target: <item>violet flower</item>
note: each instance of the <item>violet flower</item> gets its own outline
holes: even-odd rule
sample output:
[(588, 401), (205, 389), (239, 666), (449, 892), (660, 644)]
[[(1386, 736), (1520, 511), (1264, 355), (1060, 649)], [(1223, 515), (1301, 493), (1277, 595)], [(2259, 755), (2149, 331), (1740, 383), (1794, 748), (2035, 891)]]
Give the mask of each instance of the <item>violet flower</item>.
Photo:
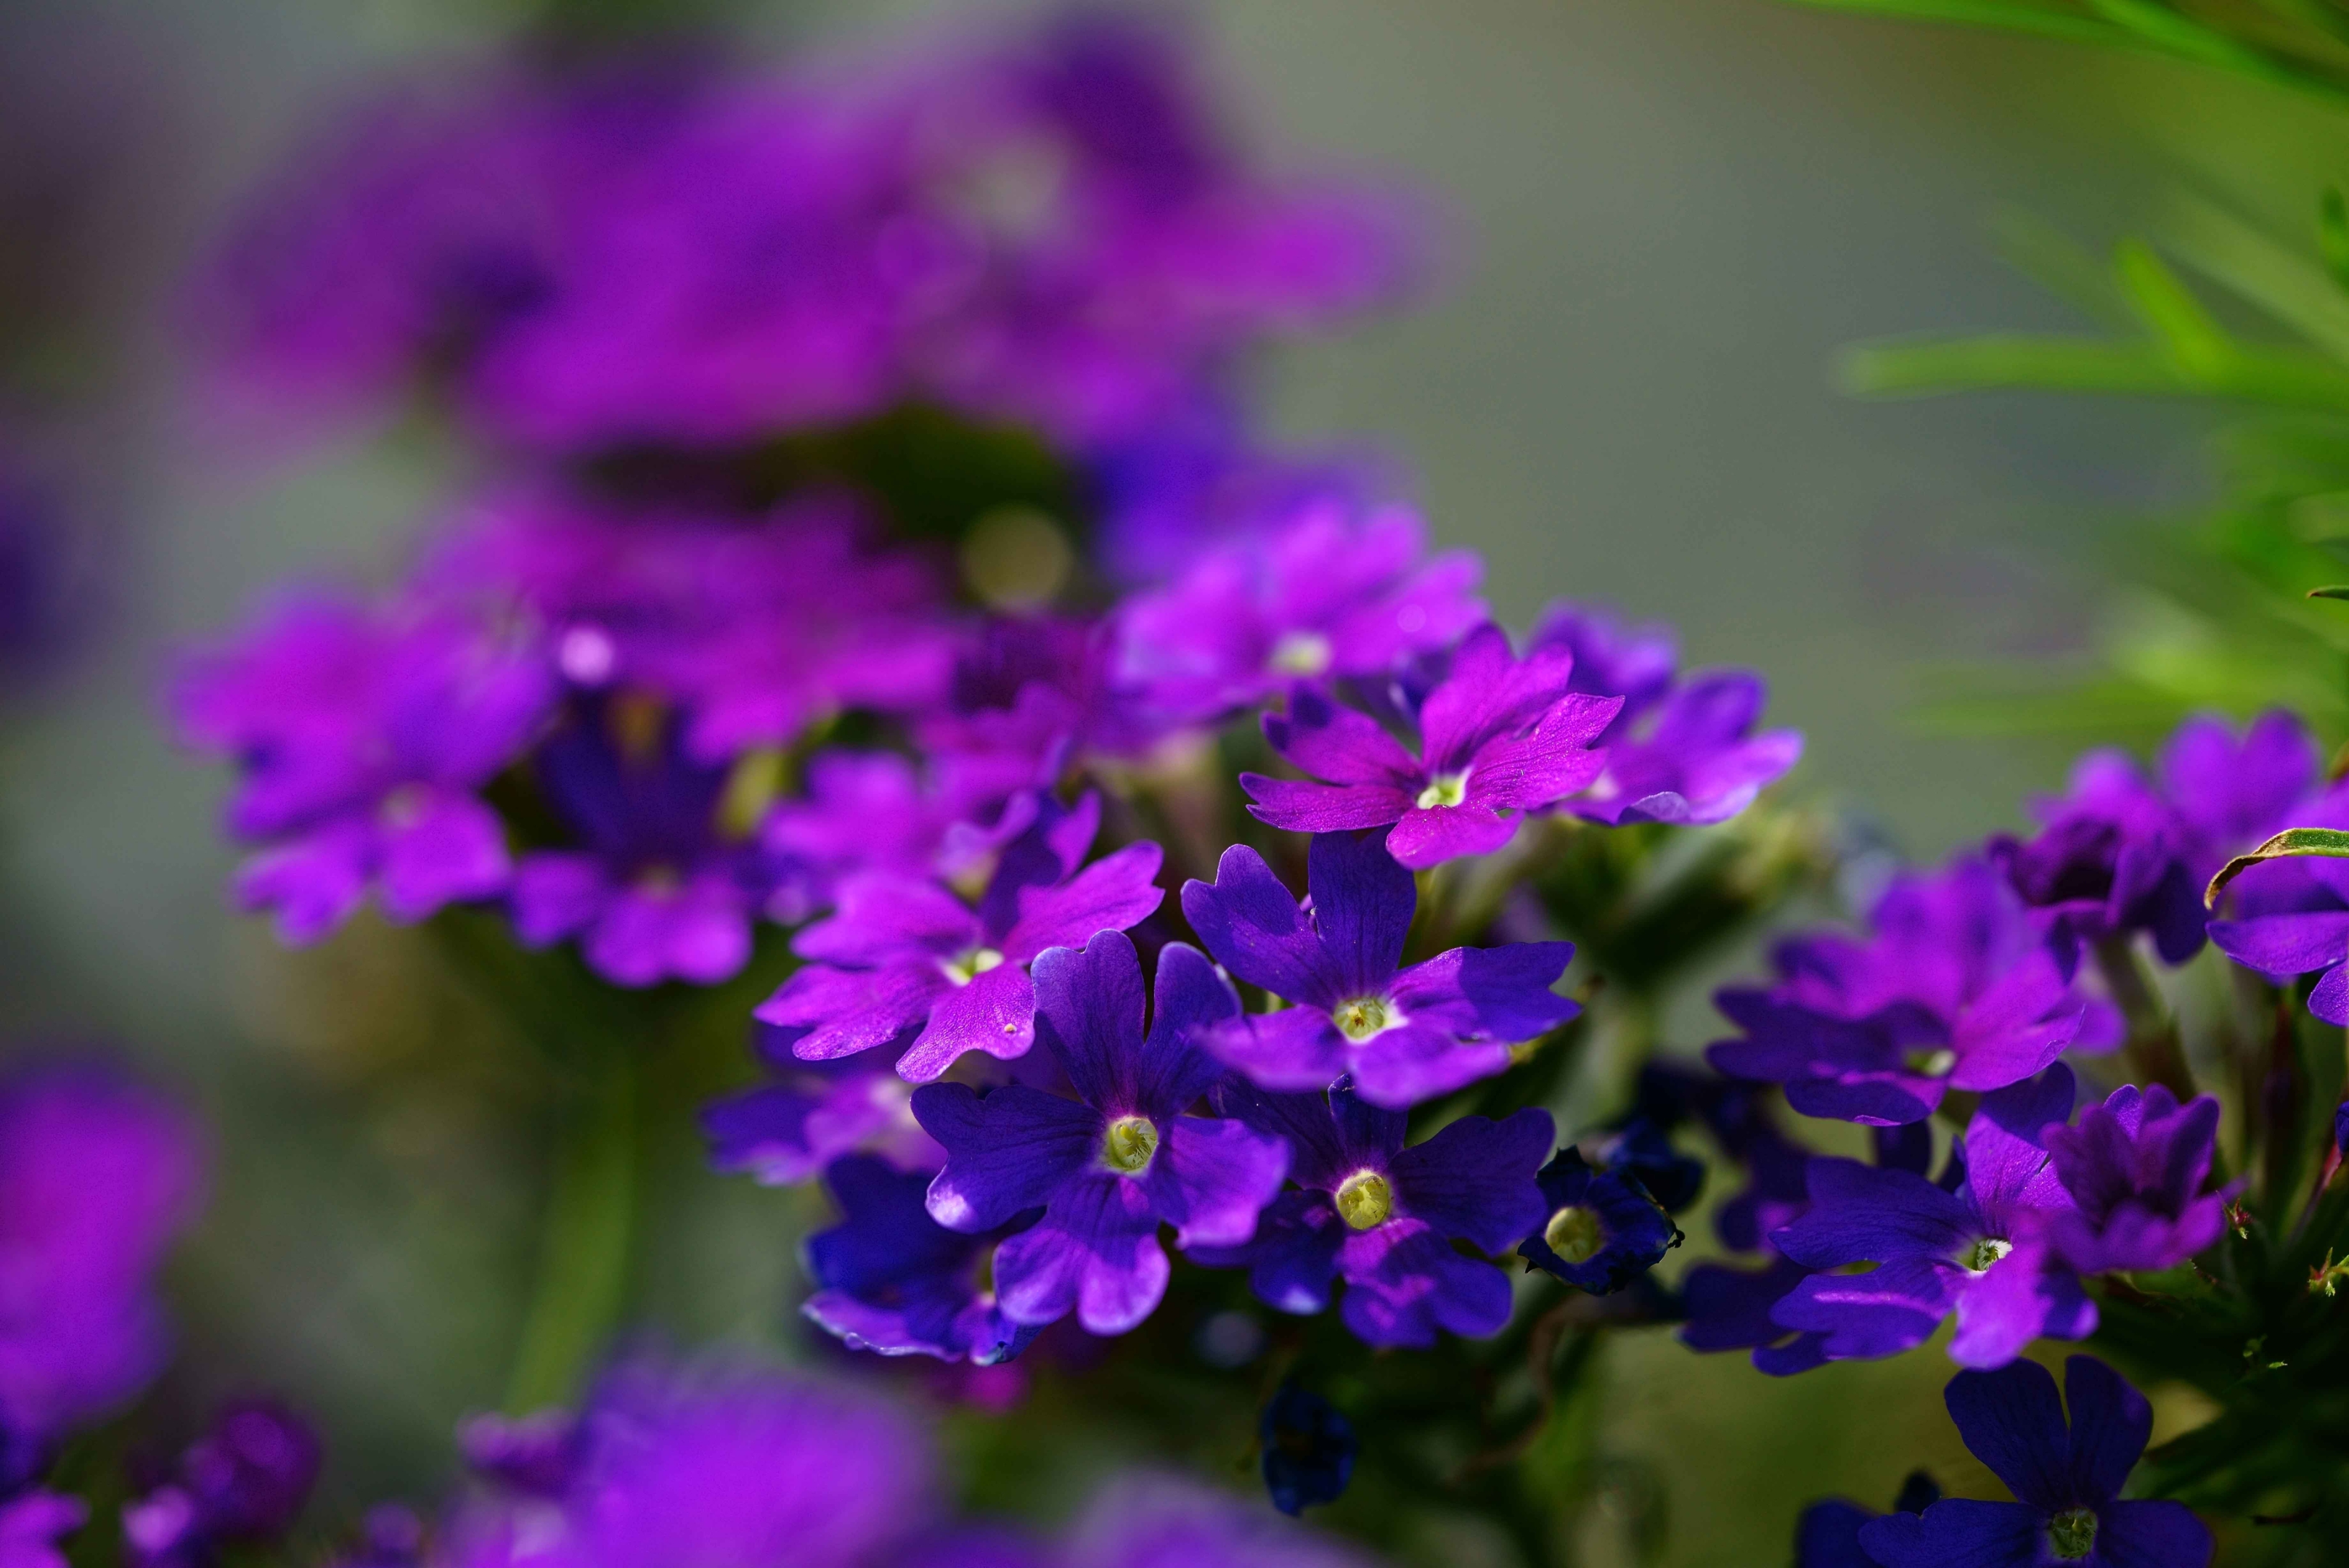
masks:
[(1611, 825), (1631, 822), (1713, 824), (1736, 816), (1800, 759), (1804, 737), (1791, 730), (1754, 732), (1768, 697), (1766, 684), (1758, 674), (1742, 670), (1708, 671), (1681, 680), (1670, 628), (1653, 626), (1624, 627), (1604, 609), (1561, 603), (1551, 607), (1533, 629), (1531, 649), (1559, 648), (1571, 652), (1575, 664), (1574, 691), (1624, 698), (1624, 706), (1595, 743), (1606, 752), (1604, 769), (1567, 807), (1573, 815)]
[(124, 1506), (123, 1529), (127, 1558), (137, 1568), (188, 1568), (217, 1561), (222, 1549), (264, 1544), (284, 1534), (295, 1521), (316, 1481), (321, 1459), (320, 1441), (305, 1421), (272, 1401), (243, 1401), (222, 1410), (206, 1434), (182, 1455), (170, 1481)]
[(2158, 761), (2161, 789), (2185, 828), (2194, 876), (2204, 883), (2232, 856), (2254, 846), (2286, 826), (2303, 826), (2296, 817), (2320, 783), (2320, 755), (2314, 740), (2298, 717), (2283, 710), (2270, 710), (2250, 723), (2238, 739), (2227, 721), (2206, 713), (2187, 719), (2167, 742)]
[(1152, 883), (1162, 861), (1157, 844), (1128, 845), (1088, 867), (1083, 860), (1099, 827), (1100, 797), (1089, 794), (1071, 810), (1047, 802), (1031, 828), (1006, 848), (975, 909), (938, 883), (876, 872), (853, 876), (843, 884), (836, 913), (800, 932), (793, 950), (810, 961), (756, 1011), (761, 1022), (805, 1031), (792, 1047), (802, 1061), (828, 1061), (885, 1045), (897, 1049), (896, 1070), (910, 1083), (930, 1083), (969, 1050), (1009, 1060), (1024, 1054), (1033, 1043), (1036, 999), (1029, 967), (1048, 948), (1081, 943), (1098, 930), (1128, 929), (1155, 910), (1164, 894)]
[(1062, 1568), (1371, 1568), (1371, 1561), (1348, 1544), (1194, 1482), (1143, 1473), (1112, 1481), (1097, 1493), (1072, 1527), (1061, 1559)]
[[(1881, 1568), (1860, 1544), (1860, 1529), (1880, 1514), (1842, 1498), (1832, 1498), (1806, 1507), (1797, 1522), (1795, 1568)], [(1940, 1488), (1920, 1469), (1906, 1479), (1892, 1511), (1915, 1516), (1941, 1499)]]
[(292, 602), (242, 641), (189, 660), (171, 694), (179, 731), (186, 743), (234, 756), (244, 776), (227, 813), (232, 834), (266, 846), (239, 871), (234, 894), (242, 908), (276, 909), (281, 935), (297, 944), (320, 939), (350, 916), (372, 886), (388, 919), (419, 921), (451, 901), (492, 897), (504, 888), (510, 869), (502, 824), (474, 792), (514, 759), (541, 722), (554, 689), (540, 661), (452, 615), (377, 613), (333, 599)]
[(1998, 873), (1987, 862), (1961, 855), (1938, 874), (1898, 876), (1873, 909), (1870, 940), (1821, 932), (1782, 944), (1775, 957), (1784, 980), (1769, 991), (1725, 990), (1715, 1000), (1745, 1037), (1711, 1045), (1706, 1059), (1719, 1071), (1742, 1079), (1785, 1084), (1789, 1105), (1803, 1115), (1884, 1126), (1923, 1121), (1949, 1090), (1990, 1091), (2035, 1075), (2079, 1035), (2085, 1005)]
[(913, 1098), (915, 1116), (948, 1153), (946, 1166), (929, 1187), (928, 1210), (943, 1225), (967, 1234), (992, 1231), (1040, 1206), (1043, 1218), (995, 1250), (995, 1290), (1002, 1314), (1016, 1324), (1047, 1324), (1074, 1311), (1084, 1329), (1103, 1335), (1135, 1328), (1158, 1304), (1171, 1272), (1157, 1232), (1171, 1222), (1183, 1247), (1235, 1246), (1248, 1240), (1287, 1172), (1288, 1149), (1237, 1121), (1185, 1116), (1220, 1075), (1216, 1063), (1191, 1043), (1199, 1027), (1237, 1012), (1237, 998), (1198, 950), (1176, 943), (1161, 950), (1150, 1033), (1144, 1037), (1142, 971), (1132, 941), (1118, 930), (1098, 930), (1081, 950), (1056, 947), (1035, 962), (1037, 1029), (1079, 1096), (1071, 1100), (1013, 1082), (981, 1096), (964, 1083), (926, 1084)]
[(1349, 1073), (1361, 1096), (1374, 1105), (1400, 1109), (1504, 1070), (1511, 1045), (1540, 1036), (1574, 1016), (1579, 1008), (1551, 990), (1572, 955), (1570, 943), (1519, 943), (1494, 949), (1454, 949), (1408, 969), (1399, 968), (1416, 904), (1414, 878), (1369, 834), (1316, 834), (1308, 851), (1309, 912), (1283, 887), (1254, 848), (1236, 845), (1224, 851), (1213, 885), (1192, 880), (1182, 890), (1184, 912), (1209, 951), (1231, 973), (1295, 1004), (1268, 1012), (1247, 1014), (1203, 1033), (1200, 1044), (1257, 1084), (1275, 1090), (1315, 1090)]
[(1262, 1451), (1261, 1472), (1274, 1508), (1294, 1518), (1306, 1507), (1331, 1503), (1344, 1495), (1360, 1446), (1351, 1422), (1328, 1400), (1293, 1384), (1285, 1384), (1268, 1402), (1258, 1418), (1258, 1442)]
[(1244, 1245), (1190, 1249), (1194, 1259), (1211, 1267), (1247, 1267), (1256, 1295), (1279, 1311), (1307, 1315), (1327, 1309), (1336, 1279), (1348, 1282), (1340, 1315), (1356, 1335), (1372, 1345), (1424, 1347), (1435, 1344), (1439, 1330), (1468, 1336), (1490, 1335), (1506, 1325), (1513, 1298), (1504, 1272), (1454, 1249), (1462, 1240), (1489, 1254), (1503, 1252), (1541, 1224), (1545, 1203), (1535, 1175), (1553, 1147), (1554, 1128), (1547, 1112), (1528, 1107), (1498, 1123), (1481, 1116), (1460, 1117), (1421, 1144), (1405, 1148), (1406, 1116), (1369, 1104), (1342, 1078), (1324, 1094), (1286, 1095), (1229, 1083), (1218, 1092), (1218, 1107), (1288, 1145), (1291, 1177), (1301, 1188), (1274, 1199)]
[(2072, 1267), (2085, 1274), (2118, 1270), (2159, 1271), (2176, 1266), (2219, 1241), (2225, 1229), (2226, 1192), (2203, 1192), (2212, 1164), (2220, 1111), (2218, 1100), (2205, 1094), (2180, 1106), (2168, 1088), (2155, 1084), (2141, 1092), (2133, 1085), (2117, 1087), (2103, 1104), (2086, 1106), (2076, 1126), (2047, 1127), (2044, 1138), (2055, 1171), (2077, 1207), (2059, 1211), (2050, 1220), (2054, 1245)]
[(1278, 828), (1318, 834), (1389, 826), (1386, 847), (1402, 865), (1417, 870), (1462, 856), (1494, 852), (1512, 839), (1525, 813), (1547, 807), (1590, 784), (1606, 764), (1606, 753), (1589, 748), (1621, 707), (1621, 699), (1577, 693), (1571, 688), (1572, 657), (1560, 648), (1537, 648), (1517, 660), (1503, 630), (1487, 623), (1469, 634), (1453, 657), (1449, 673), (1418, 706), (1419, 750), (1415, 755), (1371, 719), (1302, 684), (1292, 691), (1288, 713), (1265, 715), (1263, 728), (1275, 751), (1320, 782), (1281, 780), (1244, 773), (1238, 781), (1255, 801), (1250, 812)]
[(0, 1501), (0, 1563), (6, 1568), (68, 1568), (69, 1560), (58, 1543), (59, 1539), (81, 1528), (88, 1519), (88, 1507), (81, 1500), (34, 1488)]
[[(2312, 1015), (2340, 1026), (2349, 1022), (2349, 862), (2329, 857), (2294, 857), (2268, 861), (2247, 868), (2230, 887), (2234, 916), (2209, 922), (2209, 938), (2232, 961), (2283, 986), (2301, 974), (2319, 974), (2306, 1003)], [(2309, 809), (2293, 826), (2349, 827), (2349, 810), (2339, 801), (2327, 801)]]
[(2009, 1487), (2018, 1501), (2007, 1503), (1955, 1499), (1937, 1501), (1919, 1514), (1898, 1512), (1862, 1524), (1858, 1539), (1869, 1556), (1884, 1568), (1967, 1568), (1973, 1564), (2076, 1563), (2131, 1568), (2205, 1568), (2214, 1549), (2209, 1532), (2183, 1504), (2164, 1501), (2122, 1501), (2121, 1490), (2150, 1435), (2153, 1416), (2148, 1402), (2101, 1360), (2076, 1355), (2065, 1362), (2064, 1402), (2069, 1404), (2069, 1427), (2051, 1373), (2033, 1361), (2016, 1361), (1993, 1371), (1968, 1371), (1952, 1378), (1944, 1397), (1965, 1446)]
[(916, 1123), (909, 1109), (912, 1087), (885, 1063), (863, 1055), (823, 1063), (800, 1062), (791, 1052), (800, 1030), (760, 1026), (757, 1054), (779, 1080), (714, 1101), (698, 1114), (715, 1170), (747, 1173), (762, 1185), (789, 1186), (812, 1179), (834, 1159), (852, 1153), (876, 1153), (902, 1170), (935, 1171), (943, 1162), (944, 1153)]
[(197, 1132), (178, 1109), (108, 1072), (88, 1066), (17, 1069), (0, 1086), (0, 1281), (5, 1281), (5, 1312), (0, 1312), (0, 1432), (43, 1444), (132, 1397), (160, 1369), (169, 1335), (153, 1276), (177, 1235), (191, 1222), (201, 1203), (202, 1165)]
[(1562, 1149), (1539, 1171), (1538, 1183), (1547, 1219), (1516, 1249), (1527, 1263), (1593, 1295), (1618, 1292), (1651, 1268), (1684, 1239), (1663, 1209), (1634, 1178), (1588, 1166), (1575, 1147)]
[(2096, 1310), (2047, 1237), (2049, 1215), (2074, 1206), (2049, 1161), (2043, 1129), (2069, 1119), (2075, 1089), (2070, 1070), (2058, 1063), (2039, 1077), (1985, 1095), (1963, 1137), (1963, 1177), (1951, 1191), (1905, 1169), (1875, 1168), (1844, 1158), (1816, 1158), (1808, 1166), (1809, 1210), (1770, 1238), (1780, 1252), (1808, 1269), (1826, 1271), (1865, 1262), (1879, 1265), (1866, 1274), (1817, 1273), (1797, 1284), (1772, 1311), (1772, 1320), (1787, 1329), (1825, 1334), (1822, 1352), (1828, 1361), (1898, 1354), (1923, 1341), (1954, 1310), (1959, 1321), (1950, 1355), (1963, 1366), (2003, 1366), (2039, 1336), (2078, 1339), (2095, 1329)]
[(976, 1235), (947, 1230), (932, 1218), (924, 1202), (932, 1178), (926, 1172), (901, 1170), (873, 1156), (851, 1155), (832, 1163), (823, 1179), (842, 1214), (841, 1223), (810, 1236), (805, 1244), (806, 1267), (820, 1288), (801, 1306), (803, 1315), (853, 1349), (871, 1350), (885, 1355), (919, 1355), (985, 1366), (1012, 1358), (1032, 1340), (1040, 1328), (1015, 1324), (1003, 1315), (992, 1287), (991, 1253), (1033, 1215), (1019, 1216), (1008, 1226)]
[(776, 888), (768, 899), (768, 914), (781, 923), (795, 925), (835, 904), (840, 882), (856, 871), (884, 871), (907, 877), (938, 876), (956, 881), (972, 873), (1033, 821), (1036, 803), (1031, 792), (1003, 797), (967, 790), (896, 753), (827, 748), (809, 759), (802, 793), (774, 803), (761, 823), (760, 842), (774, 865)]
[(583, 703), (533, 754), (533, 775), (555, 814), (583, 842), (578, 849), (536, 849), (523, 856), (513, 873), (510, 901), (516, 936), (527, 947), (543, 948), (576, 937), (588, 967), (616, 984), (639, 988), (672, 979), (711, 985), (738, 973), (750, 957), (753, 923), (772, 877), (745, 824), (723, 821), (729, 771), (698, 763), (682, 751), (679, 724), (657, 703), (623, 698)]
[(2143, 930), (2150, 933), (2159, 956), (2169, 964), (2183, 963), (2203, 942), (2205, 916), (2188, 831), (2176, 811), (2147, 784), (2136, 763), (2122, 753), (2091, 752), (2076, 764), (2066, 796), (2033, 804), (2043, 826), (2027, 843), (2003, 835), (1990, 841), (1990, 855), (2058, 944), (2059, 956), (2069, 959), (2078, 946)]
[(1485, 618), (1485, 607), (1473, 597), (1482, 563), (1464, 551), (1424, 560), (1423, 527), (1413, 512), (1392, 505), (1357, 523), (1333, 500), (1311, 506), (1278, 531), (1209, 552), (1168, 587), (1128, 600), (1119, 612), (1121, 675), (1149, 691), (1153, 704), (1182, 719), (1214, 719), (1259, 702), (1293, 680), (1382, 676), (1405, 656), (1447, 647)]

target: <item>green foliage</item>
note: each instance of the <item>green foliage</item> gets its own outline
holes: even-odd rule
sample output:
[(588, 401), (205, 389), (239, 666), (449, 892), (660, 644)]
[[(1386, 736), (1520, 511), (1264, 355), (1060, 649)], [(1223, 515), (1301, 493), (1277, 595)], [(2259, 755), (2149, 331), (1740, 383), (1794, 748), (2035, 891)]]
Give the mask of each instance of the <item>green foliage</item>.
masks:
[(2206, 893), (2206, 904), (2215, 908), (2223, 888), (2240, 874), (2253, 866), (2274, 858), (2300, 857), (2349, 857), (2349, 832), (2320, 828), (2291, 828), (2274, 836), (2250, 853), (2232, 858), (2212, 879)]

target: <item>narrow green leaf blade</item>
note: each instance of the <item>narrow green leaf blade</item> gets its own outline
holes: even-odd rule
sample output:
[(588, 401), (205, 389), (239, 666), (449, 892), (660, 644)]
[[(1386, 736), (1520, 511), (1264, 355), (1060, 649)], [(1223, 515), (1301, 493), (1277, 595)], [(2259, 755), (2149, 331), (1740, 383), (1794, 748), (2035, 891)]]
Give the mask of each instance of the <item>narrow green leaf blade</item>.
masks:
[[(2349, 831), (2323, 828), (2292, 828), (2277, 834), (2251, 852), (2233, 858), (2213, 877), (2206, 892), (2206, 907), (2215, 908), (2220, 895), (2230, 882), (2252, 866), (2277, 858), (2297, 857), (2339, 857), (2349, 858)], [(2349, 590), (2344, 590), (2340, 597), (2349, 597)]]

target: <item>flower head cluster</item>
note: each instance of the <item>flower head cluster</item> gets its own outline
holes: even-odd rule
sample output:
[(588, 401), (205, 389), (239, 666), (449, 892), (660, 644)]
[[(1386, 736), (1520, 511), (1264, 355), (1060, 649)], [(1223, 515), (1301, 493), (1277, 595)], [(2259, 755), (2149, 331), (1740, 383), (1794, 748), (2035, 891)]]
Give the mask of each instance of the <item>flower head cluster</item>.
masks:
[(128, 1560), (138, 1568), (202, 1568), (224, 1548), (251, 1547), (283, 1535), (299, 1512), (316, 1478), (322, 1455), (318, 1439), (305, 1421), (275, 1403), (254, 1400), (235, 1403), (221, 1412), (205, 1436), (181, 1455), (171, 1480), (125, 1508), (123, 1528)]

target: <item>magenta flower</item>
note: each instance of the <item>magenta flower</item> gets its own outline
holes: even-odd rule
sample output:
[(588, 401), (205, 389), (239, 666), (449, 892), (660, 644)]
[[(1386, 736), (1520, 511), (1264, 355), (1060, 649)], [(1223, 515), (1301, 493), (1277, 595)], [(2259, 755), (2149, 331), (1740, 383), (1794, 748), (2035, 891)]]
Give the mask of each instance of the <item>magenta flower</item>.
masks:
[(1483, 603), (1473, 597), (1482, 563), (1464, 551), (1424, 560), (1423, 527), (1413, 513), (1392, 505), (1357, 524), (1335, 501), (1323, 501), (1274, 532), (1208, 553), (1167, 587), (1128, 600), (1119, 613), (1122, 676), (1147, 691), (1151, 704), (1184, 719), (1214, 719), (1257, 703), (1291, 680), (1382, 676), (1406, 656), (1447, 647), (1486, 618)]
[(1276, 752), (1323, 782), (1284, 781), (1245, 773), (1239, 782), (1253, 798), (1252, 814), (1278, 828), (1319, 834), (1392, 826), (1386, 847), (1405, 867), (1423, 868), (1457, 857), (1495, 851), (1513, 838), (1524, 813), (1547, 807), (1588, 785), (1607, 763), (1605, 753), (1589, 748), (1621, 708), (1621, 699), (1594, 697), (1571, 691), (1572, 658), (1560, 649), (1537, 649), (1518, 661), (1499, 628), (1487, 624), (1471, 633), (1454, 655), (1449, 675), (1418, 706), (1420, 750), (1415, 755), (1371, 719), (1300, 684), (1293, 692), (1287, 715), (1267, 714), (1263, 728)]
[(1295, 1005), (1237, 1017), (1201, 1033), (1201, 1044), (1264, 1088), (1286, 1091), (1319, 1090), (1347, 1073), (1371, 1105), (1400, 1109), (1503, 1071), (1512, 1045), (1538, 1037), (1574, 1016), (1579, 1008), (1552, 990), (1572, 955), (1571, 943), (1522, 943), (1490, 949), (1454, 949), (1407, 969), (1399, 967), (1417, 901), (1414, 881), (1371, 834), (1321, 834), (1314, 836), (1308, 853), (1309, 914), (1248, 846), (1226, 848), (1213, 885), (1191, 880), (1181, 892), (1185, 914), (1211, 953), (1232, 974)]
[(2158, 1085), (2143, 1090), (2123, 1085), (2102, 1104), (2086, 1106), (2075, 1127), (2048, 1127), (2044, 1137), (2055, 1171), (2076, 1207), (2056, 1211), (2050, 1220), (2054, 1245), (2071, 1266), (2085, 1274), (2117, 1270), (2158, 1271), (2177, 1266), (2217, 1242), (2224, 1232), (2228, 1193), (2204, 1191), (2212, 1164), (2220, 1110), (2218, 1100), (2205, 1094), (2180, 1106), (2169, 1090)]
[(704, 1107), (698, 1120), (710, 1146), (710, 1163), (718, 1171), (747, 1173), (762, 1185), (789, 1186), (812, 1179), (840, 1157), (861, 1153), (880, 1155), (902, 1170), (934, 1171), (944, 1162), (944, 1152), (920, 1127), (910, 1113), (911, 1086), (885, 1063), (870, 1054), (822, 1063), (800, 1061), (791, 1052), (802, 1030), (762, 1025), (758, 1028), (758, 1054), (776, 1081), (719, 1099)]
[(915, 1093), (914, 1114), (947, 1152), (947, 1165), (930, 1185), (927, 1210), (941, 1225), (964, 1233), (991, 1231), (1038, 1207), (1043, 1217), (995, 1251), (995, 1292), (1003, 1315), (1017, 1324), (1045, 1324), (1074, 1312), (1086, 1331), (1105, 1335), (1135, 1328), (1158, 1305), (1171, 1272), (1157, 1234), (1173, 1223), (1182, 1247), (1231, 1247), (1249, 1240), (1289, 1166), (1287, 1146), (1237, 1121), (1186, 1116), (1221, 1074), (1217, 1064), (1191, 1043), (1197, 1030), (1237, 1012), (1238, 1000), (1201, 953), (1178, 942), (1161, 950), (1149, 1033), (1144, 1036), (1142, 971), (1132, 942), (1120, 931), (1101, 930), (1082, 949), (1057, 948), (1036, 961), (1037, 1026), (1078, 1097), (1067, 1099), (1013, 1082), (981, 1096), (963, 1083), (928, 1084)]
[(240, 643), (189, 659), (171, 694), (181, 734), (189, 744), (233, 756), (243, 774), (227, 814), (233, 834), (267, 846), (239, 872), (234, 893), (245, 909), (274, 908), (286, 940), (312, 942), (341, 924), (373, 887), (389, 919), (420, 921), (449, 902), (491, 897), (503, 889), (511, 869), (502, 824), (474, 792), (517, 757), (545, 715), (555, 688), (541, 659), (450, 614), (375, 613), (336, 599), (306, 599), (291, 603)]
[(37, 1489), (28, 1489), (0, 1501), (0, 1563), (8, 1568), (68, 1568), (69, 1560), (58, 1543), (61, 1537), (80, 1529), (88, 1519), (88, 1507), (81, 1500)]
[(1005, 850), (975, 909), (937, 882), (877, 872), (855, 875), (842, 884), (837, 912), (802, 930), (792, 945), (810, 962), (756, 1010), (762, 1023), (803, 1030), (792, 1048), (802, 1061), (826, 1061), (887, 1045), (898, 1049), (897, 1070), (908, 1082), (929, 1083), (970, 1050), (1008, 1060), (1024, 1054), (1033, 1043), (1036, 1000), (1029, 967), (1048, 948), (1077, 944), (1101, 929), (1125, 929), (1155, 910), (1164, 894), (1152, 883), (1163, 858), (1155, 843), (1131, 844), (1088, 867), (1083, 861), (1099, 826), (1100, 798), (1090, 794), (1071, 811), (1048, 803), (1032, 826)]
[(1190, 1248), (1189, 1256), (1209, 1267), (1247, 1267), (1257, 1296), (1279, 1311), (1309, 1315), (1327, 1309), (1337, 1279), (1348, 1282), (1340, 1314), (1351, 1332), (1373, 1345), (1432, 1346), (1440, 1330), (1474, 1337), (1497, 1333), (1507, 1323), (1513, 1297), (1502, 1270), (1454, 1250), (1454, 1241), (1465, 1241), (1488, 1254), (1501, 1254), (1542, 1227), (1547, 1210), (1535, 1176), (1554, 1147), (1554, 1128), (1547, 1111), (1525, 1108), (1498, 1123), (1479, 1116), (1457, 1119), (1421, 1144), (1405, 1148), (1406, 1116), (1367, 1104), (1342, 1077), (1324, 1094), (1274, 1095), (1242, 1085), (1227, 1085), (1216, 1094), (1218, 1109), (1288, 1145), (1295, 1191), (1283, 1193), (1266, 1209), (1253, 1237), (1239, 1246)]

